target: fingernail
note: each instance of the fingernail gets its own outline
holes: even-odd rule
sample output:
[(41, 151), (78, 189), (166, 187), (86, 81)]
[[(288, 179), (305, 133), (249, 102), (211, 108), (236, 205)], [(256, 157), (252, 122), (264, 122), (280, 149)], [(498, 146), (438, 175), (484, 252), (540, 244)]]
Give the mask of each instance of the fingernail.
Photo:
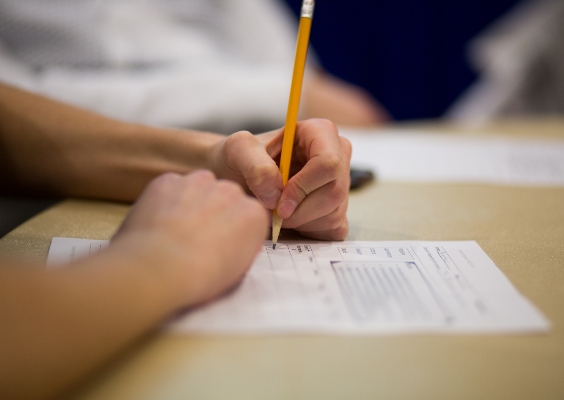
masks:
[(279, 216), (285, 219), (290, 217), (297, 207), (298, 203), (294, 200), (284, 199), (282, 203), (278, 206), (278, 212)]
[(259, 197), (261, 201), (266, 207), (270, 209), (274, 209), (280, 197), (281, 193), (281, 191), (277, 189), (276, 189), (266, 194)]

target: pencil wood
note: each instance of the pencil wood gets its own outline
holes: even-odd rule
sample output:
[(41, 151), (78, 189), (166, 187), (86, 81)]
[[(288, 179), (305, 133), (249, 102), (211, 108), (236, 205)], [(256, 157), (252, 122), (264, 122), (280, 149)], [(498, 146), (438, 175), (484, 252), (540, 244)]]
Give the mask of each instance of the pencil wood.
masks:
[(276, 247), (283, 220), (280, 216), (279, 217), (275, 211), (273, 214), (272, 220), (273, 230), (272, 235), (273, 249), (277, 248)]
[[(313, 14), (314, 0), (303, 0), (298, 35), (293, 73), (283, 138), (281, 155), (279, 168), (282, 176), (284, 186), (288, 183), (296, 126), (298, 117), (299, 107), (306, 61)], [(273, 247), (275, 248), (279, 235), (282, 224), (282, 219), (274, 209), (272, 221), (272, 235)]]

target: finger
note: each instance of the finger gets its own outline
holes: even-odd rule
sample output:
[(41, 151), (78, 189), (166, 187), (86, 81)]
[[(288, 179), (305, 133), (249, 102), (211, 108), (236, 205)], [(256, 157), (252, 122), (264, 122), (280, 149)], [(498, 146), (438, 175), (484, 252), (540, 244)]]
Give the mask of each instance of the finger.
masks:
[(288, 218), (284, 220), (284, 227), (293, 229), (298, 228), (313, 221), (323, 217), (331, 213), (343, 204), (347, 205), (348, 189), (347, 182), (333, 181), (310, 194), (297, 208), (293, 214)]
[(348, 174), (350, 156), (347, 154), (348, 148), (342, 148), (344, 143), (338, 135), (335, 125), (329, 121), (323, 120), (312, 120), (299, 124), (297, 132), (297, 142), (295, 148), (295, 156), (297, 160), (304, 160), (304, 166), (288, 181), (277, 207), (278, 214), (285, 219), (289, 218), (296, 209), (309, 194), (321, 187), (335, 180), (345, 179)]
[(275, 161), (272, 158), (267, 152), (264, 146), (250, 132), (237, 132), (229, 137), (226, 141), (226, 161), (228, 166), (234, 174), (240, 175), (249, 189), (266, 208), (271, 209), (275, 208), (283, 189), (282, 179)]
[(336, 208), (329, 213), (318, 218), (305, 223), (298, 226), (286, 225), (282, 224), (284, 228), (289, 228), (297, 230), (301, 232), (312, 232), (319, 231), (332, 230), (340, 227), (347, 218), (346, 214), (347, 210), (347, 201), (345, 201)]
[(304, 231), (298, 230), (299, 233), (312, 239), (330, 241), (343, 240), (347, 237), (349, 229), (347, 220), (345, 220), (342, 225), (336, 228), (328, 230), (316, 231)]

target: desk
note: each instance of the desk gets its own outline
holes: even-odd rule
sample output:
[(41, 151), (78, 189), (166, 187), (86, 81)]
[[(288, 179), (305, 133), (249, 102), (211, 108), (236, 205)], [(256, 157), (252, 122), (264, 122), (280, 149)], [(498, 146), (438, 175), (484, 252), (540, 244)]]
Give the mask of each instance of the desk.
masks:
[[(351, 194), (349, 208), (350, 240), (476, 240), (519, 290), (543, 311), (554, 325), (549, 335), (481, 336), (448, 336), (430, 335), (383, 337), (285, 336), (231, 337), (186, 337), (158, 334), (148, 339), (121, 357), (100, 374), (90, 379), (77, 395), (77, 399), (408, 399), (564, 399), (564, 188), (535, 188), (461, 184), (433, 184), (377, 183)], [(127, 211), (126, 205), (80, 200), (65, 200), (30, 220), (0, 240), (0, 254), (22, 255), (37, 260), (45, 260), (51, 236), (109, 238)], [(564, 137), (564, 117), (539, 121), (511, 121), (478, 128), (423, 124), (406, 126), (410, 129), (452, 131), (461, 134), (482, 134), (493, 133), (545, 137)]]

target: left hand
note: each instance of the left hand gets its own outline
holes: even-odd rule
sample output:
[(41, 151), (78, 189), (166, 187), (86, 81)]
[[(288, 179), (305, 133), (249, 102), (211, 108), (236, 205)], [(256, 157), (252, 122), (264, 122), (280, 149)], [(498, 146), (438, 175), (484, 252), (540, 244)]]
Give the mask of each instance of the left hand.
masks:
[(346, 215), (348, 199), (350, 160), (352, 149), (348, 140), (339, 136), (336, 126), (328, 120), (314, 119), (297, 123), (290, 178), (286, 186), (282, 185), (282, 177), (276, 162), (280, 156), (284, 128), (255, 136), (248, 132), (238, 132), (217, 143), (212, 152), (212, 169), (218, 177), (237, 181), (254, 194), (264, 207), (277, 210), (279, 216), (284, 219), (283, 228), (293, 229), (308, 237), (323, 240), (342, 240), (348, 235), (348, 223)]

